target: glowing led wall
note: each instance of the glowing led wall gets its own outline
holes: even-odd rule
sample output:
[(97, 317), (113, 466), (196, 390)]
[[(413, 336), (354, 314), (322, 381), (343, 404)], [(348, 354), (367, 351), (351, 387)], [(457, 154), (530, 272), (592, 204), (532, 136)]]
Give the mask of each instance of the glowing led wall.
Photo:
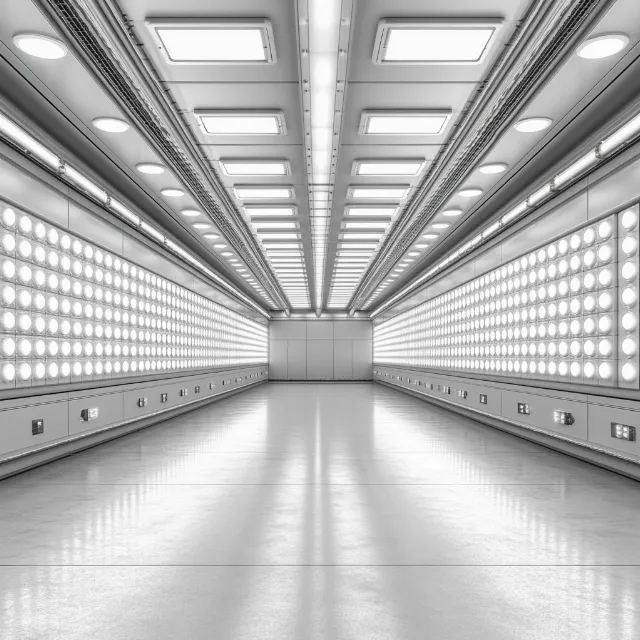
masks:
[(374, 363), (417, 367), (445, 371), (487, 373), (491, 375), (638, 389), (638, 274), (639, 212), (636, 206), (586, 225), (570, 234), (554, 240), (483, 275), (374, 326)]
[(266, 327), (97, 246), (0, 202), (0, 388), (50, 385), (175, 372), (189, 372), (215, 367), (263, 363), (268, 360), (268, 331)]

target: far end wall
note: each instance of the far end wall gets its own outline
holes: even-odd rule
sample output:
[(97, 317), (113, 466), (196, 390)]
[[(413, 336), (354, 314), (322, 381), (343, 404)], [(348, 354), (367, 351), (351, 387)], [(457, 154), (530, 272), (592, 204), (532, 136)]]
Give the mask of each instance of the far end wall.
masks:
[(372, 323), (367, 320), (291, 320), (274, 320), (269, 324), (270, 347), (270, 380), (372, 380)]

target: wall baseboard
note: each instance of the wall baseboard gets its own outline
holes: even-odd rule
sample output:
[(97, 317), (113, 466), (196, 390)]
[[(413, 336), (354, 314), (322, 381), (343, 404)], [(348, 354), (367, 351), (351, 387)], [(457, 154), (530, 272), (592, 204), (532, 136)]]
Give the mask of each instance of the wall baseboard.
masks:
[(511, 423), (466, 409), (457, 405), (439, 400), (402, 387), (391, 384), (381, 380), (376, 380), (375, 382), (391, 389), (414, 397), (420, 400), (472, 420), (514, 435), (553, 450), (638, 481), (640, 481), (640, 468), (638, 464), (567, 441), (558, 439)]
[(0, 464), (0, 480), (23, 473), (30, 470), (119, 438), (177, 417), (218, 401), (223, 400), (268, 382), (267, 379), (213, 396), (208, 397), (149, 416), (134, 420), (108, 426), (103, 429), (78, 436), (59, 443), (54, 443), (35, 452), (28, 452)]

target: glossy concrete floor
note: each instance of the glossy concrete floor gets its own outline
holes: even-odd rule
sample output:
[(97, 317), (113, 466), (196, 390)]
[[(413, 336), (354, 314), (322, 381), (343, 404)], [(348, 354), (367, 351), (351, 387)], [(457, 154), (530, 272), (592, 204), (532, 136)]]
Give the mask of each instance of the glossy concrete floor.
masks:
[(574, 640), (637, 640), (640, 636), (640, 484), (441, 410), (387, 388), (370, 384), (270, 384), (0, 483), (0, 639), (7, 640), (56, 639), (73, 640)]

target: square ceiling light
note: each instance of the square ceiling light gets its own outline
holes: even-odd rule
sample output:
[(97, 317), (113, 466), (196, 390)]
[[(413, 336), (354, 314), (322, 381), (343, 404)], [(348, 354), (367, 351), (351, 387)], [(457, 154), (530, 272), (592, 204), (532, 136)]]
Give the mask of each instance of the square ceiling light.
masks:
[(363, 186), (350, 186), (347, 193), (347, 198), (358, 199), (376, 199), (401, 200), (406, 196), (409, 189), (409, 185)]
[(290, 174), (290, 163), (286, 160), (259, 160), (229, 159), (220, 159), (219, 163), (224, 173), (229, 176), (281, 176)]
[(502, 22), (501, 18), (491, 19), (405, 19), (385, 19), (379, 22), (373, 52), (373, 62), (379, 64), (411, 64), (415, 65), (428, 64), (479, 64), (485, 57)]
[(354, 161), (352, 169), (352, 175), (367, 176), (417, 176), (421, 171), (425, 163), (425, 158), (421, 159), (402, 159), (381, 160), (377, 159), (367, 160), (358, 160)]
[(294, 197), (294, 188), (290, 186), (252, 185), (238, 185), (234, 187), (235, 195), (241, 200), (254, 199), (286, 199)]
[(265, 19), (192, 19), (182, 20), (170, 19), (148, 19), (146, 23), (167, 61), (172, 64), (267, 64), (276, 62), (275, 46), (271, 23)]
[(284, 116), (281, 111), (248, 111), (240, 110), (232, 111), (210, 110), (195, 110), (194, 114), (204, 134), (209, 135), (228, 136), (243, 135), (251, 136), (258, 135), (284, 135), (286, 131)]
[(359, 134), (365, 135), (438, 135), (444, 132), (447, 123), (451, 116), (451, 110), (416, 110), (394, 111), (376, 111), (364, 110), (361, 115)]

